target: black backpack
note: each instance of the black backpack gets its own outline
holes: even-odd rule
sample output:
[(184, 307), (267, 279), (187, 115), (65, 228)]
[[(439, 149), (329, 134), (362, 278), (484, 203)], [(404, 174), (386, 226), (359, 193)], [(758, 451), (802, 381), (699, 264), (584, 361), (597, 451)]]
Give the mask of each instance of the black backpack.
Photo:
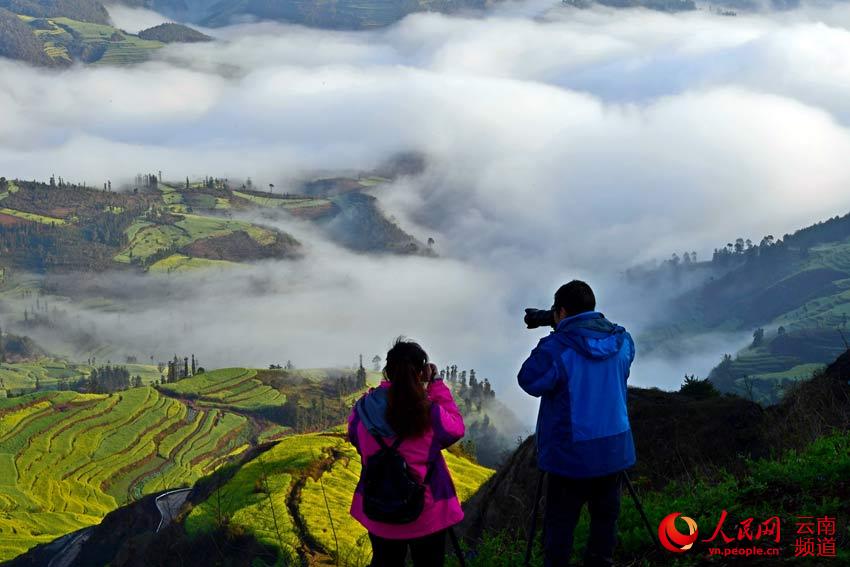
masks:
[(399, 436), (389, 447), (380, 436), (370, 432), (381, 447), (379, 451), (368, 458), (363, 475), (364, 496), (363, 501), (365, 515), (372, 520), (390, 524), (405, 524), (415, 521), (422, 513), (424, 506), (425, 487), (430, 476), (431, 470), (430, 465), (424, 481), (420, 481), (417, 475), (408, 465), (404, 458), (397, 450), (403, 439)]

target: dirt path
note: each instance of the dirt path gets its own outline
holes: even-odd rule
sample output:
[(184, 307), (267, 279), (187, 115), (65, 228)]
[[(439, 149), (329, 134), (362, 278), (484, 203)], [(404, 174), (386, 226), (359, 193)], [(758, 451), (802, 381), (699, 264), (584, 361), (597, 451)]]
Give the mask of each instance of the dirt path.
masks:
[(68, 567), (73, 564), (80, 552), (82, 546), (89, 538), (91, 534), (91, 528), (70, 535), (69, 539), (54, 556), (47, 565), (47, 567)]
[(158, 532), (173, 521), (186, 500), (192, 489), (187, 488), (185, 489), (178, 489), (164, 493), (157, 497), (155, 501), (157, 508), (161, 515), (161, 520), (155, 531)]
[(336, 565), (335, 561), (323, 546), (311, 536), (301, 515), (299, 509), (301, 498), (301, 492), (305, 485), (308, 478), (317, 479), (332, 467), (334, 460), (333, 454), (329, 454), (304, 471), (295, 479), (287, 499), (286, 504), (301, 543), (299, 554), (303, 565), (311, 566), (325, 566)]

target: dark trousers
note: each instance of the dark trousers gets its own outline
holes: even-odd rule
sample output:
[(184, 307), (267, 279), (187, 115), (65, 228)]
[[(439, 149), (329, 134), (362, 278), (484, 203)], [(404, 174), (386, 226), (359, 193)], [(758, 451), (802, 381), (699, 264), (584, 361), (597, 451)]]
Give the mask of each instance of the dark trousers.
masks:
[(372, 546), (373, 556), (370, 567), (401, 567), (405, 565), (405, 560), (409, 547), (414, 567), (442, 567), (444, 562), (446, 530), (440, 531), (420, 538), (403, 540), (386, 539), (375, 535), (370, 531), (369, 536)]
[(621, 491), (621, 473), (601, 477), (578, 479), (563, 477), (548, 473), (548, 478), (543, 537), (545, 567), (565, 567), (569, 565), (573, 544), (574, 532), (583, 504), (587, 502), (590, 515), (590, 532), (585, 555), (585, 566), (613, 566), (613, 553), (616, 541), (617, 521), (619, 515)]

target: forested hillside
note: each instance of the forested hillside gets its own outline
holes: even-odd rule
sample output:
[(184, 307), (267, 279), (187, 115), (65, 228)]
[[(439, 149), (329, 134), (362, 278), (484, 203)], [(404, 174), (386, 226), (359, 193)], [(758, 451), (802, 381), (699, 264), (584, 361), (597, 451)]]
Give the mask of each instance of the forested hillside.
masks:
[[(326, 191), (313, 195), (282, 191), (258, 191), (249, 180), (240, 184), (209, 177), (201, 181), (169, 182), (152, 174), (137, 176), (134, 184), (113, 190), (110, 180), (99, 189), (53, 177), (48, 183), (0, 178), (0, 247), (4, 252), (0, 266), (40, 273), (132, 268), (140, 271), (169, 272), (209, 267), (226, 267), (239, 263), (271, 258), (290, 258), (299, 256), (300, 243), (290, 236), (270, 228), (231, 218), (234, 212), (260, 211), (271, 219), (292, 216), (314, 222), (332, 239), (355, 251), (412, 254), (431, 254), (431, 250), (383, 215), (375, 198), (361, 192), (390, 180), (371, 177), (333, 180)], [(354, 184), (349, 190), (336, 195), (334, 188), (342, 182)]]
[(198, 31), (181, 24), (171, 23), (164, 23), (141, 31), (137, 34), (141, 39), (157, 41), (164, 43), (191, 43), (212, 41), (212, 38)]
[(755, 243), (742, 237), (715, 250), (711, 261), (697, 262), (690, 252), (677, 255), (655, 269), (635, 268), (627, 274), (633, 284), (639, 287), (682, 285), (691, 287), (670, 303), (658, 324), (640, 337), (643, 349), (675, 355), (684, 339), (707, 333), (747, 333), (753, 337), (750, 346), (738, 353), (728, 353), (711, 373), (710, 378), (722, 391), (734, 391), (755, 400), (776, 401), (793, 381), (809, 377), (845, 350), (850, 336), (847, 325), (850, 320), (850, 215), (830, 219), (779, 238), (768, 234)]
[(0, 57), (24, 61), (37, 65), (48, 65), (50, 61), (44, 50), (43, 42), (39, 41), (29, 26), (25, 23), (15, 14), (3, 8), (0, 8)]
[(108, 12), (100, 1), (96, 0), (0, 0), (0, 6), (14, 13), (35, 18), (66, 18), (82, 22), (106, 25), (110, 23)]

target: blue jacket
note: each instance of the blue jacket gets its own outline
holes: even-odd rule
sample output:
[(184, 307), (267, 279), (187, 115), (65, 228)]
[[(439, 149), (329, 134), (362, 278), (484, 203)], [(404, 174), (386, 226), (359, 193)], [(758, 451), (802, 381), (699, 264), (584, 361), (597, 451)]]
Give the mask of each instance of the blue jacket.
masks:
[(624, 328), (609, 321), (599, 312), (587, 312), (562, 320), (551, 334), (542, 339), (522, 366), (518, 376), (519, 386), (532, 396), (541, 397), (536, 433), (539, 469), (559, 475), (576, 478), (603, 476), (629, 468), (635, 463), (635, 450), (626, 407), (627, 391), (626, 384), (635, 354), (634, 342)]

